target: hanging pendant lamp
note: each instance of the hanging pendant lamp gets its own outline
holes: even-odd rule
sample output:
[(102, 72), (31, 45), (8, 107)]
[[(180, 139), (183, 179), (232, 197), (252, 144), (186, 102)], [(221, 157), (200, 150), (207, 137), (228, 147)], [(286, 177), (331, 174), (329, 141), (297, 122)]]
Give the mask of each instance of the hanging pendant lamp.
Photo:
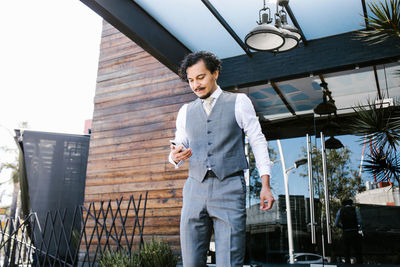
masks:
[[(328, 115), (333, 113), (336, 114), (337, 108), (335, 104), (335, 100), (332, 98), (331, 91), (329, 91), (328, 86), (329, 85), (325, 82), (321, 82), (320, 85), (323, 90), (322, 89), (323, 95), (323, 102), (317, 105), (314, 109), (314, 113), (318, 114), (319, 115)], [(328, 99), (329, 97), (329, 101)]]
[[(275, 26), (270, 24), (273, 20), (271, 16), (271, 11), (266, 5), (265, 0), (263, 0), (264, 6), (259, 12), (259, 21), (257, 21), (258, 26), (256, 27), (246, 35), (245, 40), (246, 45), (250, 48), (257, 51), (267, 51), (276, 53), (288, 51), (298, 46), (301, 38), (300, 32), (296, 27), (292, 26), (287, 23), (287, 16), (284, 8), (286, 8), (290, 0), (277, 0), (275, 18)], [(281, 6), (281, 10), (279, 10), (279, 6)]]
[(298, 45), (300, 40), (298, 36), (294, 33), (284, 28), (283, 29), (283, 24), (281, 23), (281, 19), (279, 15), (275, 20), (275, 26), (282, 32), (283, 36), (285, 39), (284, 45), (277, 49), (276, 50), (275, 52), (283, 52), (288, 51), (294, 49)]
[[(287, 22), (287, 18), (286, 11), (285, 13), (282, 9), (279, 13), (279, 16), (282, 24), (282, 28), (289, 31), (298, 38), (299, 41), (301, 38), (300, 32), (297, 28), (293, 26), (288, 24)], [(281, 0), (281, 1), (278, 2), (279, 5), (284, 6), (285, 3), (286, 2)]]
[(264, 6), (259, 12), (259, 20), (256, 24), (260, 25), (256, 27), (246, 35), (245, 40), (246, 45), (252, 49), (258, 51), (271, 51), (276, 50), (283, 46), (285, 42), (284, 34), (276, 27), (270, 24), (272, 21), (270, 9), (266, 5), (264, 0)]
[(332, 136), (327, 140), (325, 142), (325, 148), (328, 149), (337, 149), (342, 148), (344, 147), (340, 140), (337, 139)]

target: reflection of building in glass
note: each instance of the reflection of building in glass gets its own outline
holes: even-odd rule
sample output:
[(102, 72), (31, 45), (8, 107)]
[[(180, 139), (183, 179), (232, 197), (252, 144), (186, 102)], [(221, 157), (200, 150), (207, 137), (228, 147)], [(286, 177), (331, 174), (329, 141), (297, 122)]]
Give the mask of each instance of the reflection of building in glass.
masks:
[[(279, 196), (271, 211), (263, 212), (259, 210), (259, 204), (253, 205), (247, 209), (246, 236), (246, 262), (250, 262), (269, 263), (286, 263), (288, 252), (288, 244), (285, 197), (284, 194)], [(400, 257), (400, 207), (391, 205), (384, 203), (369, 204), (359, 203), (357, 199), (357, 205), (361, 213), (363, 234), (361, 251), (364, 263), (395, 263), (399, 261)], [(322, 206), (318, 199), (315, 199), (315, 206), (317, 229), (317, 245), (311, 244), (310, 227), (309, 197), (291, 195), (290, 197), (294, 243), (294, 253), (315, 253), (320, 254), (321, 248), (321, 236), (320, 219)], [(345, 252), (341, 242), (341, 232), (334, 228), (332, 232), (333, 238), (333, 244), (329, 245), (325, 243), (326, 255), (333, 262), (339, 262), (341, 257), (345, 256)], [(383, 189), (387, 190), (390, 188), (385, 187), (375, 189), (367, 190), (378, 194)], [(360, 194), (356, 194), (358, 199)], [(370, 195), (369, 198), (375, 198)], [(395, 194), (399, 192), (395, 190)]]
[(364, 234), (362, 252), (364, 256), (364, 262), (396, 263), (400, 261), (400, 217), (399, 188), (383, 182), (374, 183), (366, 182), (366, 191), (356, 194), (355, 198), (356, 202), (360, 209), (362, 220)]
[(356, 194), (355, 198), (357, 203), (362, 204), (382, 205), (395, 206), (400, 206), (399, 196), (400, 192), (398, 187), (395, 187), (383, 182), (376, 183), (366, 182), (366, 191)]
[[(285, 261), (285, 257), (288, 253), (287, 222), (285, 196), (280, 194), (272, 209), (266, 212), (260, 211), (259, 204), (253, 205), (247, 209), (247, 220), (246, 224), (247, 242), (247, 253), (246, 257), (260, 262), (277, 263), (281, 263)], [(315, 250), (310, 242), (310, 228), (308, 224), (310, 220), (309, 203), (309, 198), (302, 196), (295, 196), (290, 196), (293, 234), (294, 238), (294, 247), (295, 251), (308, 252), (314, 252)], [(318, 207), (317, 200), (315, 200), (315, 206)]]
[(364, 256), (364, 263), (373, 263), (377, 262), (382, 263), (398, 263), (400, 260), (400, 207), (396, 206), (388, 206), (364, 204), (359, 204), (358, 206), (360, 210), (362, 221), (364, 236), (362, 240), (362, 253)]

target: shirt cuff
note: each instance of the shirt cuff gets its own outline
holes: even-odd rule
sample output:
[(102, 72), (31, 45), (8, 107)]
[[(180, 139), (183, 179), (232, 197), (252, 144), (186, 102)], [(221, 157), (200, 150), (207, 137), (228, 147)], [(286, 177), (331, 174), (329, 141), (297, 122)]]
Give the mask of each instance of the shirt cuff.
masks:
[(264, 175), (269, 175), (271, 178), (270, 172), (271, 174), (271, 166), (269, 165), (267, 166), (263, 166), (259, 168), (258, 169), (260, 177)]
[(178, 169), (184, 162), (182, 159), (180, 162), (176, 163), (172, 160), (172, 156), (170, 152), (169, 157), (169, 162), (175, 166), (175, 169)]

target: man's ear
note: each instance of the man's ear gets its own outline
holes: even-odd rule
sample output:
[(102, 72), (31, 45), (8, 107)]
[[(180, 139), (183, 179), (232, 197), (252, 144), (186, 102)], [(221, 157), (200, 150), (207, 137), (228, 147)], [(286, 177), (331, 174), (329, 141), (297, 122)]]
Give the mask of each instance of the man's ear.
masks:
[(213, 74), (212, 75), (214, 76), (215, 80), (217, 80), (219, 76), (219, 70), (215, 70)]

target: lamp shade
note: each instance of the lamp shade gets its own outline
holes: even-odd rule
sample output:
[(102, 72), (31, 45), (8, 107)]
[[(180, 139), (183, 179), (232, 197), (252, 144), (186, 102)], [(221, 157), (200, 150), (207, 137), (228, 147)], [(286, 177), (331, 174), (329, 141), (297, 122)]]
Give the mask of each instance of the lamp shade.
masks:
[(282, 26), (282, 28), (289, 31), (295, 35), (300, 41), (301, 37), (301, 36), (298, 29), (296, 27), (289, 25), (291, 24), (283, 23)]
[(340, 141), (340, 140), (337, 139), (332, 136), (327, 140), (325, 142), (325, 148), (328, 149), (338, 149), (343, 147), (343, 145)]
[(336, 104), (335, 106), (334, 101), (330, 100), (326, 101), (324, 101), (316, 106), (314, 109), (314, 113), (318, 114), (319, 115), (328, 115), (334, 113), (336, 113), (337, 109)]
[(252, 49), (259, 51), (266, 51), (275, 50), (283, 46), (285, 42), (285, 38), (284, 38), (282, 33), (279, 29), (272, 25), (266, 23), (262, 23), (262, 24), (256, 27), (246, 35), (245, 40), (246, 45)]
[(281, 28), (280, 27), (281, 32), (282, 32), (285, 39), (284, 45), (277, 49), (277, 52), (283, 52), (288, 51), (296, 47), (297, 46), (299, 42), (299, 38), (297, 38), (295, 34), (285, 29)]
[(301, 38), (300, 32), (296, 27), (292, 26), (291, 25), (287, 23), (287, 19), (286, 12), (282, 12), (281, 10), (280, 15), (280, 19), (282, 24), (281, 28), (282, 28), (291, 32), (296, 36), (299, 41)]

